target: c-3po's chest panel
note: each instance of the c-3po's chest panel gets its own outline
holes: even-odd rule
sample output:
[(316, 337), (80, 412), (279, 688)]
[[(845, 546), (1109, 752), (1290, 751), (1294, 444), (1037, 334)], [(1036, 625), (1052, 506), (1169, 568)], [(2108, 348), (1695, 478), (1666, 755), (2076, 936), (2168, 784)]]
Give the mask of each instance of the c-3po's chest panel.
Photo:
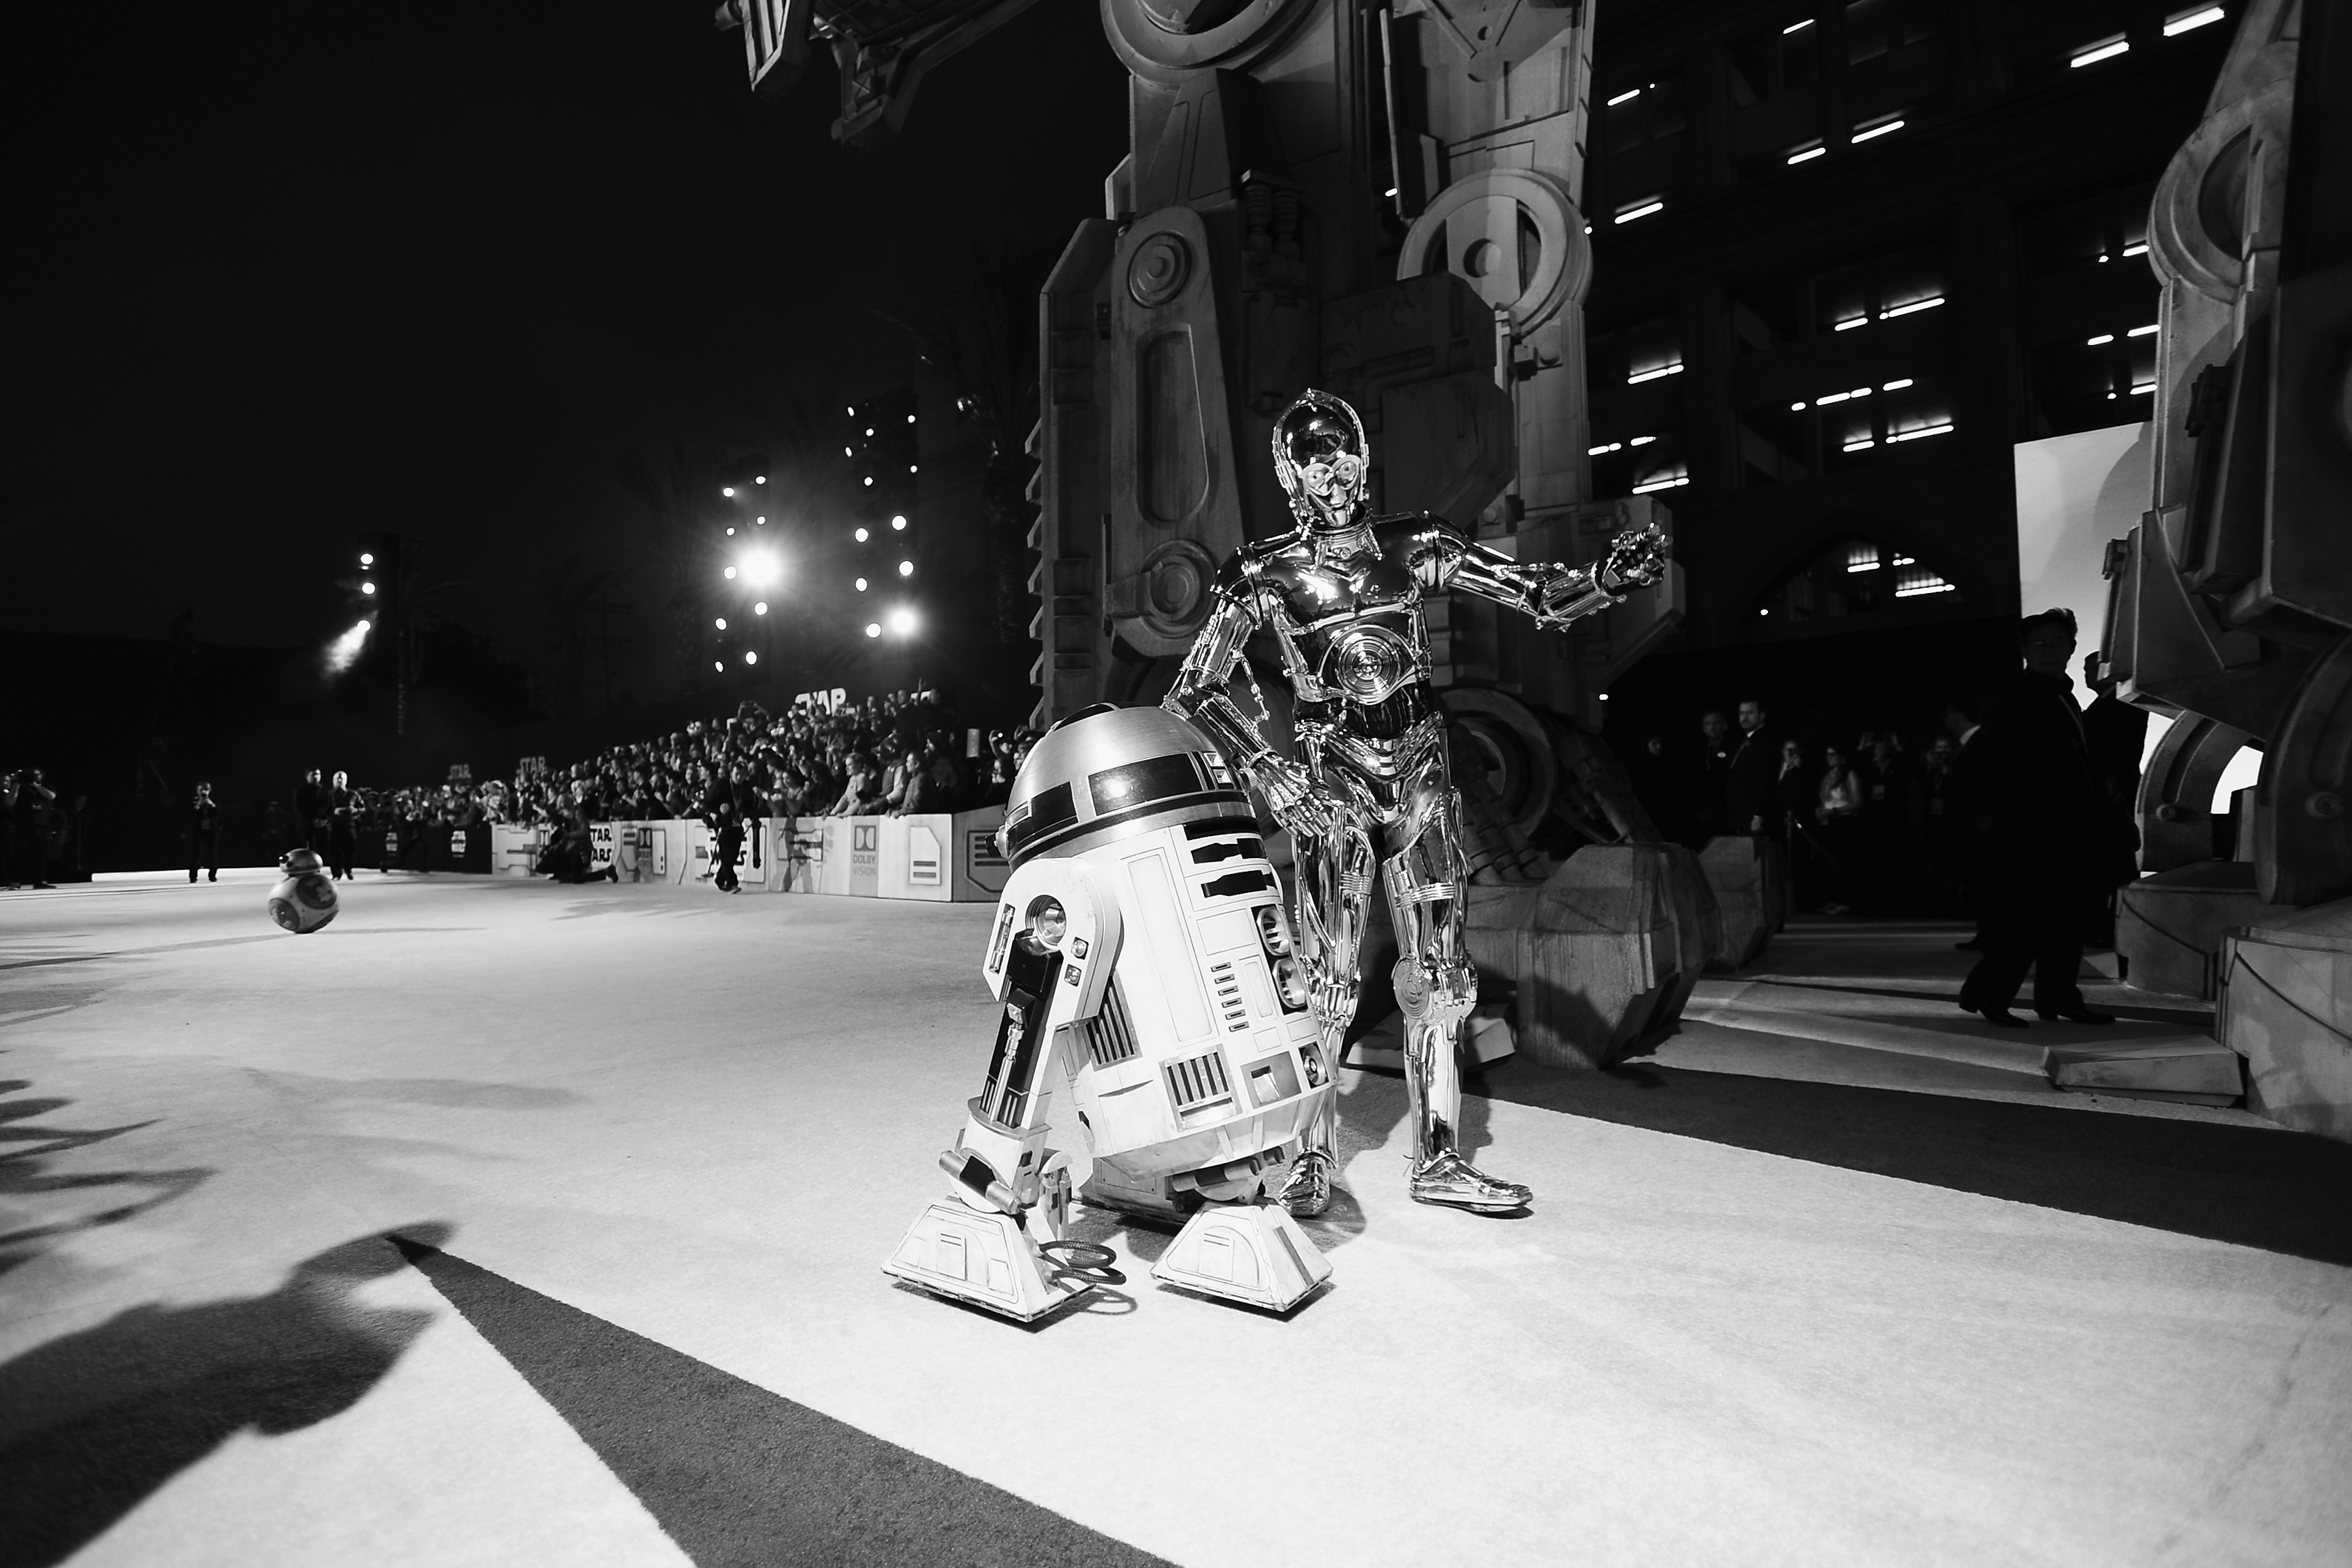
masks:
[(1275, 628), (1284, 643), (1288, 671), (1302, 697), (1314, 702), (1342, 698), (1369, 706), (1384, 700), (1402, 686), (1426, 679), (1428, 644), (1419, 582), (1408, 562), (1392, 557), (1362, 555), (1340, 563), (1304, 559), (1270, 562), (1262, 578), (1275, 596)]
[(1308, 1012), (1303, 972), (1294, 956), (1278, 881), (1249, 819), (1234, 817), (1163, 830), (1087, 852), (1116, 887), (1126, 932), (1108, 992), (1097, 1017), (1065, 1031), (1076, 1103), (1097, 1157), (1115, 1157), (1134, 1174), (1182, 1172), (1274, 1147), (1292, 1136), (1329, 1082)]

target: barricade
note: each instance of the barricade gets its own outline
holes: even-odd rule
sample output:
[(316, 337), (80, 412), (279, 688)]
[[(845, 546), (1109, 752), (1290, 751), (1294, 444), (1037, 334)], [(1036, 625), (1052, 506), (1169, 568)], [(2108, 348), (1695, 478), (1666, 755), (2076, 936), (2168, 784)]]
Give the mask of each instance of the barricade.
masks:
[(424, 828), (427, 871), (488, 874), (492, 869), (492, 828), (488, 823), (467, 827), (433, 824)]
[(490, 850), (490, 873), (495, 875), (529, 877), (535, 873), (539, 856), (546, 840), (545, 830), (540, 826), (524, 824), (495, 824), (488, 829)]
[[(758, 819), (748, 824), (736, 871), (741, 893), (812, 893), (938, 902), (992, 902), (1005, 883), (1010, 869), (994, 845), (1004, 808), (994, 806), (971, 811), (892, 817)], [(592, 872), (614, 866), (621, 882), (714, 886), (714, 837), (705, 821), (690, 820), (599, 822), (591, 824)], [(529, 874), (527, 862), (514, 874)]]

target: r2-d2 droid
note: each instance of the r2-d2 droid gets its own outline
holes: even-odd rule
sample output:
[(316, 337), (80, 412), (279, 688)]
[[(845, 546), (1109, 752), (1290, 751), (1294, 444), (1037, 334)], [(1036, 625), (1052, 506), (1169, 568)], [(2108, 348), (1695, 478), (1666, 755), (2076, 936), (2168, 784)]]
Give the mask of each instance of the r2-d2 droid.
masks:
[(1160, 709), (1097, 706), (1064, 719), (1037, 743), (1014, 783), (1003, 837), (1013, 869), (992, 921), (981, 973), (1003, 1007), (984, 1082), (954, 1146), (940, 1156), (950, 1190), (923, 1211), (884, 1268), (929, 1291), (1027, 1322), (1099, 1283), (1118, 1282), (1108, 1249), (1070, 1240), (1071, 1162), (1046, 1140), (1081, 1135), (1093, 1167), (1076, 1194), (1093, 1205), (1183, 1223), (1151, 1274), (1169, 1285), (1272, 1309), (1294, 1306), (1329, 1276), (1330, 1266), (1273, 1196), (1334, 1092), (1331, 1064), (1320, 1049), (1276, 874), (1266, 860), (1250, 802), (1220, 754), (1187, 722)]

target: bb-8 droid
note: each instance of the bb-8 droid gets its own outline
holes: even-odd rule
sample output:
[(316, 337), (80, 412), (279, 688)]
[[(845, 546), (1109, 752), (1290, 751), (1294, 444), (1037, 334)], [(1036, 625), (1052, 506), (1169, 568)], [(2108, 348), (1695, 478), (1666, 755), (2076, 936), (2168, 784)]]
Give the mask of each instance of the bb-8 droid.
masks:
[(338, 895), (320, 857), (308, 848), (291, 851), (281, 858), (282, 879), (272, 887), (267, 904), (271, 916), (282, 928), (299, 935), (314, 932), (332, 921), (339, 910)]
[(981, 974), (1003, 1006), (983, 1084), (954, 1146), (940, 1156), (951, 1187), (914, 1222), (884, 1270), (924, 1289), (1027, 1322), (1099, 1283), (1118, 1282), (1108, 1249), (1066, 1239), (1073, 1187), (1069, 1157), (1046, 1142), (1055, 1126), (1083, 1138), (1092, 1168), (1076, 1195), (1095, 1205), (1184, 1223), (1151, 1272), (1168, 1285), (1281, 1311), (1299, 1302), (1330, 1275), (1330, 1266), (1274, 1196), (1334, 1092), (1333, 1066), (1320, 1049), (1281, 893), (1248, 798), (1218, 751), (1186, 721), (1161, 709), (1098, 706), (1066, 718), (1038, 741), (1013, 784), (1002, 840), (1013, 869), (991, 923)]

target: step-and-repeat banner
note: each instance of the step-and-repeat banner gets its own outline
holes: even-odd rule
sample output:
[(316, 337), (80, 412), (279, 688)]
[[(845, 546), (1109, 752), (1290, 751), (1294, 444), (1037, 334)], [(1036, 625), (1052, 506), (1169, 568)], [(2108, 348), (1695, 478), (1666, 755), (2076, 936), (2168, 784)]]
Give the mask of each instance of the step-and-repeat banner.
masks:
[[(990, 902), (1003, 888), (1010, 870), (995, 844), (1004, 809), (997, 806), (967, 812), (883, 817), (761, 819), (748, 825), (734, 872), (743, 893), (807, 893), (946, 902)], [(596, 822), (591, 825), (592, 871), (616, 870), (617, 881), (710, 886), (716, 883), (715, 837), (700, 820)], [(530, 875), (547, 839), (546, 829), (502, 826), (475, 831), (488, 863), (480, 868), (511, 875)]]

